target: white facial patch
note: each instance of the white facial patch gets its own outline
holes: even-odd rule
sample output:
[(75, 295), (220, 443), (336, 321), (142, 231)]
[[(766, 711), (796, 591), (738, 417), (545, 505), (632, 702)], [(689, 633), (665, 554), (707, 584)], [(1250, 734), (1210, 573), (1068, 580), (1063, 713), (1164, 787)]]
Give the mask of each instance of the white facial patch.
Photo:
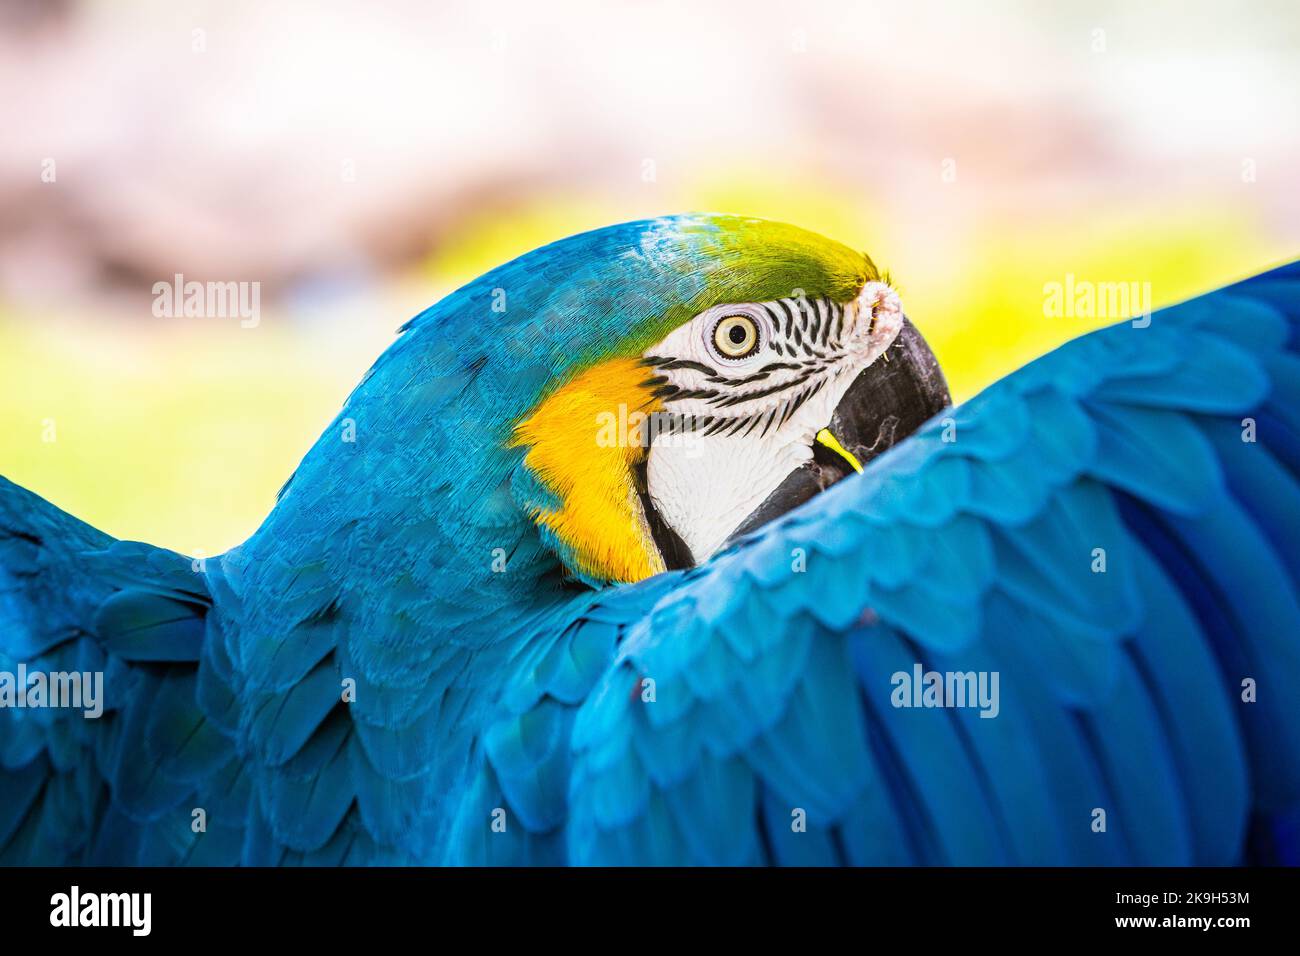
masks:
[(903, 326), (903, 312), (898, 296), (886, 283), (870, 282), (851, 303), (793, 299), (712, 307), (678, 328), (645, 352), (645, 360), (664, 382), (658, 390), (665, 408), (652, 432), (647, 467), (648, 494), (657, 512), (688, 546), (696, 563), (704, 562), (791, 472), (812, 458), (814, 436), (829, 423), (834, 410), (858, 374), (887, 351)]

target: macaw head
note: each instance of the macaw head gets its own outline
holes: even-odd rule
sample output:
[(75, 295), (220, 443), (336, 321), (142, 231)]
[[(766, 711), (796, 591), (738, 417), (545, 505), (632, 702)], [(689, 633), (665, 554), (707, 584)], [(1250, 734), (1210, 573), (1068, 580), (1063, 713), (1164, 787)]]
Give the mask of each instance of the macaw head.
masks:
[(526, 308), (502, 333), (518, 367), (544, 368), (547, 375), (534, 391), (522, 385), (504, 442), (524, 455), (512, 482), (513, 496), (572, 574), (592, 583), (634, 581), (666, 569), (701, 564), (730, 540), (793, 508), (892, 445), (948, 404), (948, 392), (934, 357), (908, 322), (898, 295), (867, 255), (794, 226), (747, 218), (702, 214), (631, 223), (573, 237), (529, 254), (478, 281), (504, 301), (503, 315)]

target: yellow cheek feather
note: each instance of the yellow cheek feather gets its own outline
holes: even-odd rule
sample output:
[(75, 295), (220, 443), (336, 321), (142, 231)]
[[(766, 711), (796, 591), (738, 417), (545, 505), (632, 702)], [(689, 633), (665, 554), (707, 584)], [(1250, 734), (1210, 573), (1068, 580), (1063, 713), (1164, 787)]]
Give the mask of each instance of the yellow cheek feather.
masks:
[(648, 452), (641, 445), (638, 424), (662, 406), (645, 383), (651, 373), (635, 359), (614, 359), (587, 369), (536, 406), (514, 429), (511, 447), (528, 447), (524, 462), (562, 503), (558, 510), (537, 509), (532, 518), (549, 529), (568, 547), (577, 570), (592, 578), (621, 582), (638, 581), (666, 569), (649, 530), (634, 481), (634, 468)]

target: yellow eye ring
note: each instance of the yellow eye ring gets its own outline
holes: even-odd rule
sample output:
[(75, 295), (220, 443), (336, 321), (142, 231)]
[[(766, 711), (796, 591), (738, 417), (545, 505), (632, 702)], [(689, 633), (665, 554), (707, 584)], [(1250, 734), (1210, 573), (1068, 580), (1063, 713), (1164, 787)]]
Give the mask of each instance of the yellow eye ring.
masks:
[(715, 327), (713, 335), (713, 345), (725, 357), (735, 359), (745, 358), (757, 351), (759, 340), (759, 330), (754, 320), (747, 315), (735, 314), (724, 317)]

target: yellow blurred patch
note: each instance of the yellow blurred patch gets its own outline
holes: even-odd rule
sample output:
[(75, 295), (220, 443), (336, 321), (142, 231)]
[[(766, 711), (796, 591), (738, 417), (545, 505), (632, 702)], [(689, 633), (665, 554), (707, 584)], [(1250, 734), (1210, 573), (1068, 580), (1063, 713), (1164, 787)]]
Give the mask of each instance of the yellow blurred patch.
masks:
[(356, 350), (322, 348), (322, 342), (265, 324), (254, 330), (212, 320), (116, 321), (94, 322), (47, 316), (0, 324), (0, 419), (0, 474), (46, 498), (64, 510), (117, 537), (145, 541), (195, 556), (214, 556), (243, 541), (270, 511), (275, 495), (387, 338), (382, 336)]

